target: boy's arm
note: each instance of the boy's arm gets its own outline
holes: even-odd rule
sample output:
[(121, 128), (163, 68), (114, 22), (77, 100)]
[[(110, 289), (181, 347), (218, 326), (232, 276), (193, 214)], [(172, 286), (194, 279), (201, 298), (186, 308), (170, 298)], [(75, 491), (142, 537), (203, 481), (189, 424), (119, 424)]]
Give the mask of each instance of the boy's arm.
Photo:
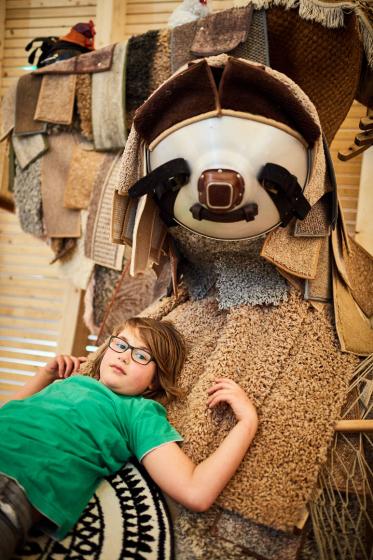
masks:
[(37, 393), (49, 385), (57, 379), (62, 379), (68, 377), (72, 374), (77, 372), (82, 362), (86, 361), (86, 358), (81, 357), (79, 358), (71, 356), (58, 355), (43, 367), (39, 368), (38, 372), (20, 389), (9, 398), (6, 402), (13, 400), (21, 400)]
[(211, 506), (237, 470), (247, 451), (255, 435), (258, 422), (255, 408), (242, 389), (232, 381), (227, 379), (220, 379), (210, 390), (208, 404), (211, 408), (222, 402), (226, 402), (230, 404), (237, 418), (238, 422), (216, 450), (205, 460), (196, 466), (174, 442), (157, 448), (145, 455), (142, 462), (149, 473), (162, 490), (184, 506), (195, 511), (205, 511)]

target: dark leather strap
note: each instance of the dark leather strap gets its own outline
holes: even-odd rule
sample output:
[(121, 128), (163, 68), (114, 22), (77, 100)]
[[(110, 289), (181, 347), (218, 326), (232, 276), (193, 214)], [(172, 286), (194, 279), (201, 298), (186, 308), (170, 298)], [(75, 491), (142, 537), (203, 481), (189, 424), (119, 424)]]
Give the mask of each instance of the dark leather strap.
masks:
[(301, 220), (305, 218), (311, 208), (309, 203), (303, 194), (302, 189), (298, 183), (296, 176), (292, 175), (287, 169), (279, 165), (271, 163), (267, 163), (261, 170), (258, 176), (258, 180), (269, 195), (278, 209), (281, 219), (284, 228), (294, 216)]
[(244, 206), (234, 211), (226, 213), (211, 212), (200, 204), (196, 202), (190, 209), (194, 219), (199, 220), (207, 220), (215, 222), (230, 223), (244, 220), (248, 222), (253, 221), (258, 213), (258, 207), (256, 203), (251, 203)]
[(185, 159), (181, 158), (176, 158), (165, 163), (155, 169), (135, 183), (129, 190), (128, 193), (131, 198), (137, 198), (147, 194), (155, 194), (159, 201), (165, 193), (171, 191), (177, 191), (188, 182), (190, 175), (190, 169)]

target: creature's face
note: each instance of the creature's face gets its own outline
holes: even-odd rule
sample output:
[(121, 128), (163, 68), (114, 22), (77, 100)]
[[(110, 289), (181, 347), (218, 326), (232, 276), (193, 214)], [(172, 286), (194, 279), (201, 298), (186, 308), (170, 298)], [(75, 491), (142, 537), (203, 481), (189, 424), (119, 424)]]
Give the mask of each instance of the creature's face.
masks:
[(253, 238), (268, 232), (281, 223), (279, 210), (262, 181), (259, 180), (261, 170), (267, 162), (280, 166), (295, 177), (301, 189), (305, 187), (310, 166), (310, 154), (301, 137), (290, 130), (247, 118), (224, 115), (200, 120), (182, 127), (155, 142), (147, 157), (148, 173), (174, 158), (184, 158), (190, 170), (189, 180), (178, 191), (173, 203), (173, 216), (176, 222), (192, 231), (211, 238), (228, 240)]

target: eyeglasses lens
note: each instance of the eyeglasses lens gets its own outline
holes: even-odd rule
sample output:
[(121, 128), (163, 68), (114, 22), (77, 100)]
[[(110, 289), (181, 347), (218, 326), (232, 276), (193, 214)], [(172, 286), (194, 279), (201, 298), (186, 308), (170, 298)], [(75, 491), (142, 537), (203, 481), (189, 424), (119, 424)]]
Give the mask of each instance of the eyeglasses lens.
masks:
[(119, 353), (126, 352), (130, 347), (131, 349), (131, 356), (134, 361), (142, 365), (146, 365), (152, 360), (152, 356), (145, 350), (140, 349), (131, 347), (126, 341), (116, 337), (112, 337), (109, 344), (110, 348), (115, 351)]

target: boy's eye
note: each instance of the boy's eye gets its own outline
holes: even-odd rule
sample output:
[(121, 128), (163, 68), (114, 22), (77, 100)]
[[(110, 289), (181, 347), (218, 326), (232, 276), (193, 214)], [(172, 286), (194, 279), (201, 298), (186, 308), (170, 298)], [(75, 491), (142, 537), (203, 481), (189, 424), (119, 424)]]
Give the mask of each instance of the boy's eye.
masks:
[(150, 356), (150, 355), (145, 352), (135, 349), (134, 350), (134, 359), (139, 362), (143, 362), (145, 363), (149, 361), (151, 357)]
[(116, 347), (118, 350), (123, 352), (127, 350), (128, 346), (127, 344), (123, 342), (117, 341), (116, 343)]

